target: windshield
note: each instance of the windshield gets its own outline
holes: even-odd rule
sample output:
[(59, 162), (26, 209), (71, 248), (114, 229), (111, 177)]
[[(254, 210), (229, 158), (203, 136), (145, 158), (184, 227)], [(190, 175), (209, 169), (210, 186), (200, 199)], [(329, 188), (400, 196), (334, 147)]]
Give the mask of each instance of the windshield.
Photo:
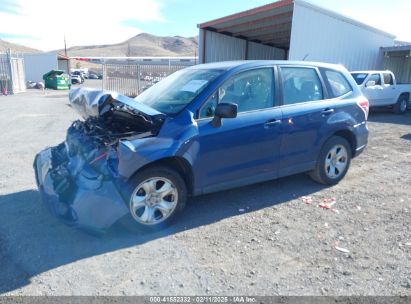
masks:
[(217, 77), (223, 73), (223, 70), (190, 69), (183, 69), (172, 74), (148, 89), (135, 98), (135, 100), (165, 114), (175, 114), (179, 112), (203, 91), (207, 86), (211, 82)]
[(368, 75), (367, 73), (351, 73), (351, 74), (355, 81), (356, 81), (357, 85), (361, 85), (364, 81)]

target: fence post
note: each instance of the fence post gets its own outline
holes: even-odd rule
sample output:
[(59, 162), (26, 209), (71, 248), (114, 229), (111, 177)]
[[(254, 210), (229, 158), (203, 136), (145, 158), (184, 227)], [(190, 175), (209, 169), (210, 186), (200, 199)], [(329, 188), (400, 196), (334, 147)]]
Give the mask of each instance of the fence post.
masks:
[(105, 88), (105, 81), (107, 80), (105, 80), (107, 76), (106, 70), (106, 66), (104, 62), (104, 59), (101, 60), (102, 70), (102, 90), (106, 89)]
[(7, 88), (9, 94), (12, 95), (14, 94), (13, 76), (13, 72), (11, 58), (11, 49), (8, 49), (6, 53), (7, 55), (7, 60), (9, 72), (10, 80), (8, 83)]
[(137, 94), (140, 94), (141, 86), (140, 80), (141, 74), (141, 65), (137, 63), (137, 75), (138, 73), (137, 78)]

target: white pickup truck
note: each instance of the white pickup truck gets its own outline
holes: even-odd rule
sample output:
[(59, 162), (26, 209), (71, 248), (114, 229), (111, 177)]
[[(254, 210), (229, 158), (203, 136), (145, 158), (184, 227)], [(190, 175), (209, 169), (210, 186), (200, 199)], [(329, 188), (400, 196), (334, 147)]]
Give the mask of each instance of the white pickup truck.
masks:
[(369, 101), (370, 107), (392, 106), (395, 113), (402, 114), (406, 112), (410, 103), (411, 93), (411, 84), (400, 84), (396, 82), (395, 75), (390, 71), (372, 71), (353, 71), (351, 74), (360, 88), (363, 94)]

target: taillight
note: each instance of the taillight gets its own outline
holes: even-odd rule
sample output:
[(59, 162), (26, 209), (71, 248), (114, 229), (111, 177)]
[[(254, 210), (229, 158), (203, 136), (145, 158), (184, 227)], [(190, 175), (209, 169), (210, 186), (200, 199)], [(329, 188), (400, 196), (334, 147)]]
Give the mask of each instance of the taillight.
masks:
[(363, 96), (361, 96), (358, 100), (357, 102), (361, 109), (364, 111), (366, 121), (368, 119), (369, 109), (369, 103), (368, 99)]

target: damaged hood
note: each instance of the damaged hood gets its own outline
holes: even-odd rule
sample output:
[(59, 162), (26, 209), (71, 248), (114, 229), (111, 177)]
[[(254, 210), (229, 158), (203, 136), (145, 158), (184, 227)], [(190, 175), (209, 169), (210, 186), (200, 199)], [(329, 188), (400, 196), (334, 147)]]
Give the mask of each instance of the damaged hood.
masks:
[(106, 91), (88, 88), (77, 88), (71, 90), (69, 94), (69, 101), (73, 108), (85, 119), (91, 117), (95, 117), (97, 118), (103, 115), (115, 105), (121, 104), (129, 107), (136, 111), (151, 117), (152, 118), (156, 117), (157, 118), (162, 117), (163, 119), (166, 115), (148, 106), (138, 102), (133, 99), (112, 91)]

